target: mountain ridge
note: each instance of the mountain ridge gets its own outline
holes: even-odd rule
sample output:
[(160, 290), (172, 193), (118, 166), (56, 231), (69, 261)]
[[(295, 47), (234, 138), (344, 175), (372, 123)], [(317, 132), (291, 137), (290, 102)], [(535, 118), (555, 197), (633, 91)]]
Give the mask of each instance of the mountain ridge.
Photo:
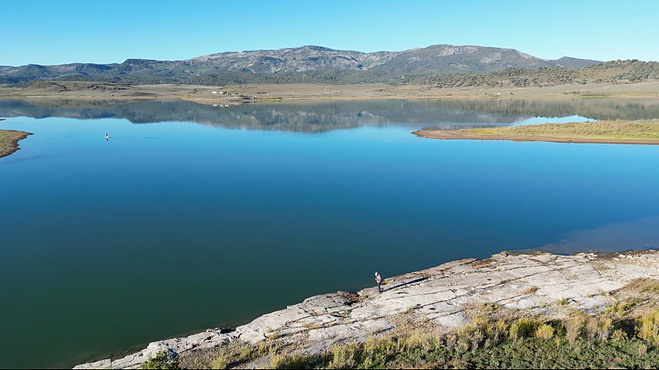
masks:
[(28, 83), (35, 80), (51, 79), (72, 80), (92, 80), (134, 83), (200, 83), (196, 77), (207, 76), (204, 80), (213, 85), (218, 79), (239, 82), (243, 80), (261, 82), (295, 82), (320, 80), (327, 81), (339, 80), (345, 82), (391, 82), (404, 79), (406, 74), (418, 75), (464, 73), (484, 73), (512, 68), (533, 69), (548, 67), (580, 68), (600, 63), (599, 61), (566, 57), (555, 60), (542, 59), (513, 49), (468, 45), (460, 46), (440, 44), (426, 47), (397, 51), (364, 52), (349, 50), (340, 50), (314, 45), (280, 49), (214, 53), (182, 60), (128, 59), (121, 63), (100, 64), (94, 63), (73, 63), (47, 66), (32, 64), (16, 67), (0, 65), (0, 83), (7, 84)]

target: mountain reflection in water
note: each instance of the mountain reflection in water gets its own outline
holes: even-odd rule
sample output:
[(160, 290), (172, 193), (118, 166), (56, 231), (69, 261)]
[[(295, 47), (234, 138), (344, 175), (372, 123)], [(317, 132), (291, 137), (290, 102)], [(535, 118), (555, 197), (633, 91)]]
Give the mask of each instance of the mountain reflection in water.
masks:
[(106, 102), (74, 101), (0, 101), (0, 117), (30, 116), (1, 121), (0, 127), (32, 132), (19, 151), (0, 160), (0, 282), (0, 329), (0, 368), (64, 368), (146, 346), (150, 341), (180, 336), (211, 327), (234, 327), (317, 294), (340, 290), (357, 291), (373, 283), (373, 270), (389, 277), (468, 257), (485, 258), (501, 251), (543, 247), (556, 251), (658, 248), (659, 212), (659, 147), (647, 145), (571, 145), (537, 142), (423, 140), (409, 132), (427, 126), (505, 125), (572, 119), (657, 118), (657, 105), (598, 99), (563, 101), (484, 100), (480, 101), (371, 101), (263, 103), (224, 107), (186, 102), (128, 101)]
[(133, 123), (151, 123), (167, 121), (184, 121), (219, 127), (239, 129), (289, 131), (313, 133), (364, 126), (386, 126), (394, 123), (414, 126), (419, 129), (428, 126), (446, 129), (491, 126), (507, 126), (535, 117), (563, 117), (576, 115), (591, 119), (645, 119), (659, 116), (659, 104), (625, 100), (599, 99), (593, 100), (399, 100), (320, 102), (288, 102), (235, 105), (201, 104), (188, 101), (96, 101), (74, 100), (0, 100), (0, 117), (14, 117), (23, 116), (36, 118), (59, 117), (82, 119), (116, 118), (125, 119)]

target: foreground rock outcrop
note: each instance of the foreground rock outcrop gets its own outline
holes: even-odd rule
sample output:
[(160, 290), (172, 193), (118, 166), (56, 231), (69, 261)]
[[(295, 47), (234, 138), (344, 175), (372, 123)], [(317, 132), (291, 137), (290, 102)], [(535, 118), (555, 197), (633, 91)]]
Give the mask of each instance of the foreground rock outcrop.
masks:
[(303, 302), (263, 316), (230, 332), (215, 329), (185, 337), (152, 342), (144, 350), (117, 360), (108, 359), (76, 366), (75, 368), (136, 368), (160, 351), (179, 354), (221, 346), (238, 339), (254, 345), (266, 339), (296, 344), (298, 352), (305, 353), (318, 353), (329, 349), (339, 342), (365, 341), (368, 337), (395, 329), (397, 314), (413, 312), (426, 317), (433, 323), (446, 330), (461, 326), (470, 321), (466, 307), (474, 303), (493, 302), (510, 309), (524, 309), (559, 318), (570, 307), (596, 311), (605, 308), (613, 298), (606, 294), (622, 287), (637, 278), (659, 279), (659, 252), (652, 250), (603, 256), (587, 253), (568, 256), (550, 254), (516, 255), (501, 253), (484, 260), (467, 259), (446, 263), (439, 266), (386, 279), (383, 293), (378, 293), (377, 287), (364, 289), (355, 294), (340, 292), (310, 297)]

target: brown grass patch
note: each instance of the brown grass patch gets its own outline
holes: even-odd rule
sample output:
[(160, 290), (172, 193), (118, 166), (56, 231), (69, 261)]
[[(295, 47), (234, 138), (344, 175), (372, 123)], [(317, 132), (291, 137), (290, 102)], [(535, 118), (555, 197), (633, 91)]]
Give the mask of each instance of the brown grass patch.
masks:
[(23, 139), (32, 134), (27, 132), (18, 131), (12, 130), (0, 130), (0, 158), (11, 154), (19, 149), (18, 142)]

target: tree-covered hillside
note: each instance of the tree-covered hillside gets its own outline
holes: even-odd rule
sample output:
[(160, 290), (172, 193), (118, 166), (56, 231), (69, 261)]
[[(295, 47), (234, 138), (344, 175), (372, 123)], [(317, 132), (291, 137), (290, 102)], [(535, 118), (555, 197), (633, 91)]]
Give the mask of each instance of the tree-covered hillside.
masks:
[(552, 86), (577, 83), (577, 84), (600, 83), (633, 83), (655, 79), (659, 79), (659, 62), (644, 62), (636, 60), (627, 60), (625, 61), (614, 61), (602, 63), (578, 69), (562, 67), (542, 67), (534, 70), (515, 68), (487, 73), (467, 74), (449, 74), (428, 76), (423, 83), (445, 87), (527, 87), (531, 86), (538, 87)]

